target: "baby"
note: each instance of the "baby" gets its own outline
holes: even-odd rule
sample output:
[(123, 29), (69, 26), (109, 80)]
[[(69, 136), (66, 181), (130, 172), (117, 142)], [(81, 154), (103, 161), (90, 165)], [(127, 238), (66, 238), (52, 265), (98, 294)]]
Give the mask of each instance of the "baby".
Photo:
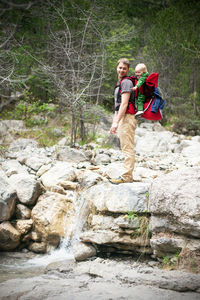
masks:
[[(132, 88), (134, 91), (143, 85), (146, 79), (149, 75), (148, 71), (147, 73), (147, 68), (145, 64), (141, 63), (137, 65), (136, 64), (135, 70), (135, 74), (138, 81), (135, 87)], [(140, 116), (144, 113), (143, 109), (143, 105), (145, 101), (146, 96), (143, 94), (138, 90), (137, 103), (136, 102), (138, 111), (135, 116), (136, 118)]]

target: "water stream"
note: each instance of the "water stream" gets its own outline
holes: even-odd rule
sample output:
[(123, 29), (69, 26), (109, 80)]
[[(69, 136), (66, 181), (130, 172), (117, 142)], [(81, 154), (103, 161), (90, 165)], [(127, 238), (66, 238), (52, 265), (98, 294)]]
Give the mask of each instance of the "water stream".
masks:
[(65, 260), (74, 260), (73, 250), (73, 246), (79, 239), (80, 234), (87, 218), (88, 212), (88, 203), (85, 202), (81, 196), (77, 201), (74, 197), (75, 216), (73, 224), (68, 229), (65, 237), (61, 242), (58, 248), (54, 250), (47, 254), (35, 254), (31, 252), (4, 252), (0, 252), (0, 282), (10, 279), (19, 278), (25, 278), (35, 276), (44, 273), (45, 267), (51, 263), (60, 261)]

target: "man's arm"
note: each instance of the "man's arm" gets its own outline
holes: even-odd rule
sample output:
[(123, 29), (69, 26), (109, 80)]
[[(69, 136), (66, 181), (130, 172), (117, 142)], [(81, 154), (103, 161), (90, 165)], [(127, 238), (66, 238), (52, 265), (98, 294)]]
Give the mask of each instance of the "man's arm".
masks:
[(114, 116), (112, 125), (110, 131), (111, 134), (116, 134), (117, 129), (120, 121), (123, 117), (127, 109), (128, 104), (131, 92), (130, 94), (130, 92), (126, 92), (122, 94), (121, 99), (121, 104), (118, 112), (117, 113), (116, 111)]

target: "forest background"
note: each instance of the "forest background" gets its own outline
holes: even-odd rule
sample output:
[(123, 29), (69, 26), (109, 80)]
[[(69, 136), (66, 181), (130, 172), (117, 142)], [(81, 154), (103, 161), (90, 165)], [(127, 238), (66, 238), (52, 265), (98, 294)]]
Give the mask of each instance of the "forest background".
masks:
[[(42, 134), (41, 144), (50, 145), (55, 142), (56, 134), (50, 129), (61, 126), (70, 133), (70, 146), (74, 145), (77, 140), (87, 141), (97, 135), (96, 125), (103, 116), (105, 111), (113, 111), (113, 91), (116, 81), (116, 64), (119, 58), (126, 57), (130, 59), (131, 65), (130, 74), (134, 74), (134, 67), (138, 62), (143, 62), (147, 65), (149, 73), (154, 72), (159, 72), (159, 86), (162, 96), (167, 101), (163, 113), (162, 124), (179, 133), (195, 135), (200, 133), (200, 73), (200, 1), (171, 0), (57, 0), (0, 0), (0, 111), (1, 119), (24, 119), (28, 129), (38, 125), (42, 130), (33, 131), (29, 130), (29, 136), (34, 134), (39, 140)], [(92, 134), (87, 129), (93, 127)]]

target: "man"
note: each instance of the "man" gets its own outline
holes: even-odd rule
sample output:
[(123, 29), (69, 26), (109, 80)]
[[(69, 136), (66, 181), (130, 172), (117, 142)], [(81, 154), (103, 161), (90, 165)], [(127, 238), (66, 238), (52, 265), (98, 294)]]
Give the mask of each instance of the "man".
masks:
[(118, 178), (114, 179), (110, 178), (110, 182), (116, 184), (122, 183), (133, 182), (133, 172), (135, 160), (134, 147), (134, 140), (135, 130), (137, 125), (137, 121), (135, 118), (135, 111), (133, 103), (129, 102), (134, 98), (134, 92), (132, 91), (133, 85), (132, 81), (126, 77), (129, 71), (130, 62), (127, 58), (123, 58), (118, 61), (117, 67), (118, 81), (114, 96), (115, 100), (115, 112), (112, 125), (110, 129), (110, 134), (116, 134), (118, 130), (121, 148), (124, 155), (124, 171), (122, 175)]

